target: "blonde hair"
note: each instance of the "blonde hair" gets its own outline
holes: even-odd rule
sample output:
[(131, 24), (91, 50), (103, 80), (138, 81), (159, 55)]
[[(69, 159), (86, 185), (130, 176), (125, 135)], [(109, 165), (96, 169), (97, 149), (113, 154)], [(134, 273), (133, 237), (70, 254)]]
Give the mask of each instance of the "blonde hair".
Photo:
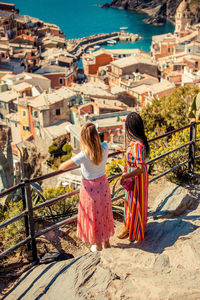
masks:
[(98, 165), (101, 163), (102, 159), (102, 148), (100, 138), (96, 128), (94, 124), (92, 123), (86, 123), (82, 128), (80, 136), (81, 149), (82, 151), (87, 153), (92, 162), (96, 165)]

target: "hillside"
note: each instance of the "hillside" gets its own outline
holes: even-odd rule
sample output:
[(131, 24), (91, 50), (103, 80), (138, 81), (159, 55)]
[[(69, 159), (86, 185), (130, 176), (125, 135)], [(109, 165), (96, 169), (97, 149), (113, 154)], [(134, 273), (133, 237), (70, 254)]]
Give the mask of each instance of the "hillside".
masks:
[[(113, 8), (127, 9), (146, 12), (149, 16), (146, 20), (146, 22), (156, 25), (161, 25), (166, 22), (166, 20), (173, 22), (174, 22), (175, 18), (174, 18), (176, 11), (177, 8), (182, 1), (183, 0), (176, 0), (178, 1), (170, 0), (112, 0), (112, 2), (108, 4), (103, 5), (104, 8), (115, 7)], [(193, 23), (196, 23), (200, 21), (200, 5), (198, 0), (191, 0), (190, 2), (190, 6), (191, 10), (193, 13)]]

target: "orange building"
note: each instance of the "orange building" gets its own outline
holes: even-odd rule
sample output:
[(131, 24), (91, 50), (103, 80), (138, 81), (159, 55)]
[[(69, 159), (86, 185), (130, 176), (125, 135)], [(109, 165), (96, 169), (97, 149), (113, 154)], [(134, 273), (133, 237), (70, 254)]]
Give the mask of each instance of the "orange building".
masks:
[(97, 74), (99, 67), (105, 66), (106, 65), (110, 63), (113, 59), (111, 55), (106, 53), (101, 50), (100, 50), (89, 54), (88, 53), (83, 55), (82, 59), (83, 63), (83, 67), (85, 75), (97, 75)]

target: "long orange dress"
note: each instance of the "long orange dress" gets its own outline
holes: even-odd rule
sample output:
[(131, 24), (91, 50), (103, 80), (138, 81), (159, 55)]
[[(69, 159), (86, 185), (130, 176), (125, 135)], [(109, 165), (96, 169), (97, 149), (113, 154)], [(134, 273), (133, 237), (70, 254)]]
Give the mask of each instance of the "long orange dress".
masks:
[(125, 203), (125, 227), (129, 232), (129, 240), (135, 240), (140, 241), (144, 239), (144, 236), (147, 219), (148, 195), (148, 173), (147, 166), (145, 162), (145, 157), (146, 153), (144, 144), (137, 140), (132, 140), (127, 148), (125, 164), (125, 173), (133, 172), (133, 168), (138, 167), (138, 164), (143, 164), (143, 173), (139, 175), (134, 177), (135, 184), (133, 190), (126, 192)]

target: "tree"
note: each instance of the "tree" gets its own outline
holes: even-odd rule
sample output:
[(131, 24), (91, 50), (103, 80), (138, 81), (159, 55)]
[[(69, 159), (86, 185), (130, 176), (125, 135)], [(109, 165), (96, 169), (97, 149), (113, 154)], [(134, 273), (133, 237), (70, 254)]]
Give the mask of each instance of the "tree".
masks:
[(156, 128), (166, 126), (166, 130), (174, 128), (179, 128), (186, 125), (190, 122), (189, 115), (189, 109), (195, 96), (197, 95), (200, 90), (197, 86), (192, 86), (189, 85), (175, 89), (168, 97), (163, 97), (160, 99), (153, 99), (152, 104), (147, 105), (142, 112), (142, 117), (144, 121), (145, 127), (148, 131), (154, 131)]

